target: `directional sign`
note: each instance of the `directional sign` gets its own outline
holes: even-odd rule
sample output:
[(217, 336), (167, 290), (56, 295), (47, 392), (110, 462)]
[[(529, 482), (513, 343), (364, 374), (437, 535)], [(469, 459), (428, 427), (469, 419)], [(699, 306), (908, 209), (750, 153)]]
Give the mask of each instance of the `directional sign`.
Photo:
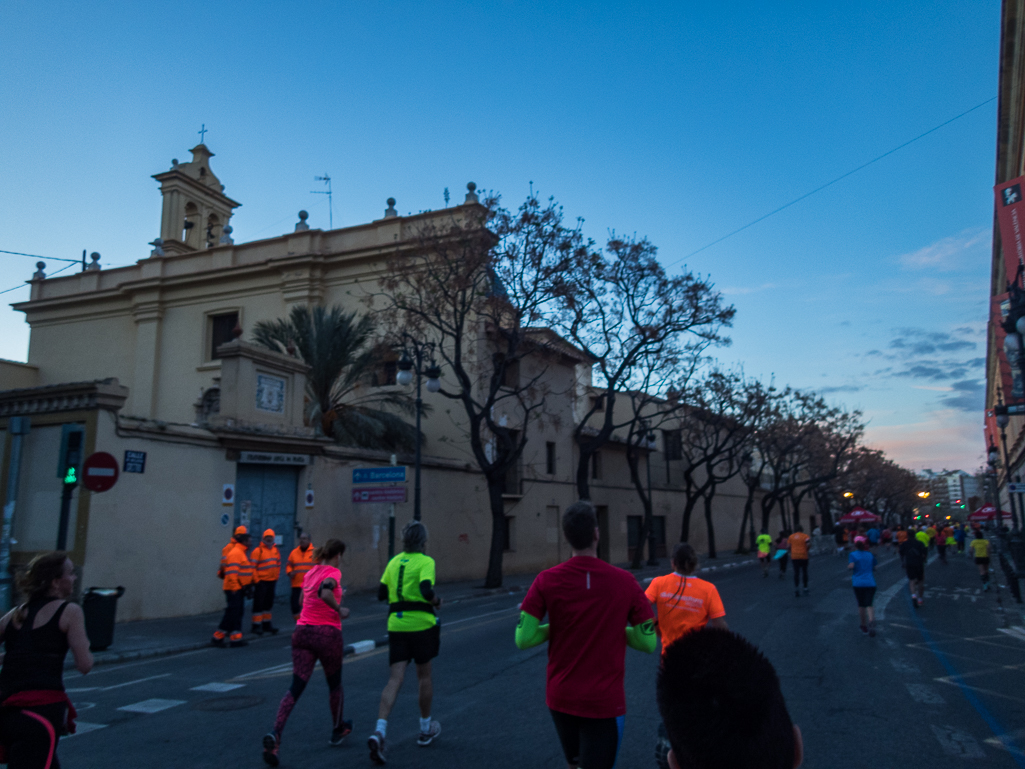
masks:
[(352, 496), (353, 503), (378, 503), (382, 502), (397, 503), (402, 503), (406, 502), (406, 489), (403, 485), (394, 487), (374, 487), (358, 489), (353, 489)]
[(108, 453), (104, 452), (96, 452), (87, 458), (83, 466), (83, 476), (82, 483), (85, 488), (94, 492), (104, 492), (113, 487), (117, 481), (119, 474), (119, 467), (117, 459)]
[(146, 452), (126, 450), (124, 456), (123, 471), (127, 473), (144, 473), (146, 460)]
[(406, 482), (406, 466), (384, 466), (386, 467), (366, 468), (361, 468), (353, 469), (353, 475), (352, 480), (353, 484), (364, 483), (399, 482)]
[(1007, 486), (1008, 492), (1013, 493), (1025, 493), (1025, 483), (1008, 483)]

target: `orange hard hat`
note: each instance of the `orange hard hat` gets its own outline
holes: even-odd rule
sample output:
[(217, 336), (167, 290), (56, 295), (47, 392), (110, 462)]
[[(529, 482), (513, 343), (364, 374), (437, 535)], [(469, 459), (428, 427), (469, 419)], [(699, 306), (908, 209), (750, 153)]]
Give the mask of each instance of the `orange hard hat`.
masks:
[(235, 536), (239, 536), (248, 534), (248, 529), (244, 526), (240, 525), (235, 529), (234, 534)]
[(264, 531), (262, 536), (265, 537), (275, 537), (275, 533), (273, 529), (268, 529)]

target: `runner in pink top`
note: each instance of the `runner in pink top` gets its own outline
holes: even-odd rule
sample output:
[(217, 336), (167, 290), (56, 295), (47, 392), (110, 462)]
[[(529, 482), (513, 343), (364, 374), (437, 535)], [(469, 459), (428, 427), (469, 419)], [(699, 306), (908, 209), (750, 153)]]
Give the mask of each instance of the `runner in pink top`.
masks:
[(293, 676), (292, 685), (281, 700), (273, 730), (263, 738), (263, 760), (271, 766), (278, 766), (281, 735), (290, 713), (307, 685), (317, 660), (321, 663), (328, 683), (332, 723), (332, 734), (328, 744), (339, 745), (352, 730), (352, 720), (343, 720), (342, 658), (344, 647), (340, 621), (349, 615), (349, 610), (341, 606), (342, 597), (340, 561), (346, 545), (337, 539), (331, 539), (313, 553), (316, 564), (305, 576), (302, 587), (303, 605), (297, 625), (292, 637)]

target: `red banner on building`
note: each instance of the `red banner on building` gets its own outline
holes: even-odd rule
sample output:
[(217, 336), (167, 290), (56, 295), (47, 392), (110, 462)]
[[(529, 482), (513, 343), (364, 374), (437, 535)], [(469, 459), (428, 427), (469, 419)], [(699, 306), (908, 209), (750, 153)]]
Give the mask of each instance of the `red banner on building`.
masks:
[(1019, 267), (1025, 267), (1025, 199), (1023, 199), (1023, 188), (1025, 188), (1025, 177), (1020, 177), (995, 186), (996, 210), (1000, 231), (1007, 281), (1014, 282), (1019, 273)]

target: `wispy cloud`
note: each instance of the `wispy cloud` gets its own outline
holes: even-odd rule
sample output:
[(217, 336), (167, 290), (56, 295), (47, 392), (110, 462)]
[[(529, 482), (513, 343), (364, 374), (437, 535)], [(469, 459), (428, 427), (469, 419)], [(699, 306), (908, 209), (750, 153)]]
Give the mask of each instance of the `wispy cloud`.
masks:
[(966, 257), (968, 252), (982, 245), (989, 245), (990, 230), (983, 228), (971, 228), (953, 236), (943, 238), (915, 251), (899, 255), (896, 260), (906, 269), (929, 269), (935, 271), (956, 271), (968, 266)]
[(852, 393), (859, 392), (865, 389), (865, 385), (855, 385), (845, 384), (847, 385), (829, 386), (817, 388), (817, 392), (821, 394), (848, 393)]

